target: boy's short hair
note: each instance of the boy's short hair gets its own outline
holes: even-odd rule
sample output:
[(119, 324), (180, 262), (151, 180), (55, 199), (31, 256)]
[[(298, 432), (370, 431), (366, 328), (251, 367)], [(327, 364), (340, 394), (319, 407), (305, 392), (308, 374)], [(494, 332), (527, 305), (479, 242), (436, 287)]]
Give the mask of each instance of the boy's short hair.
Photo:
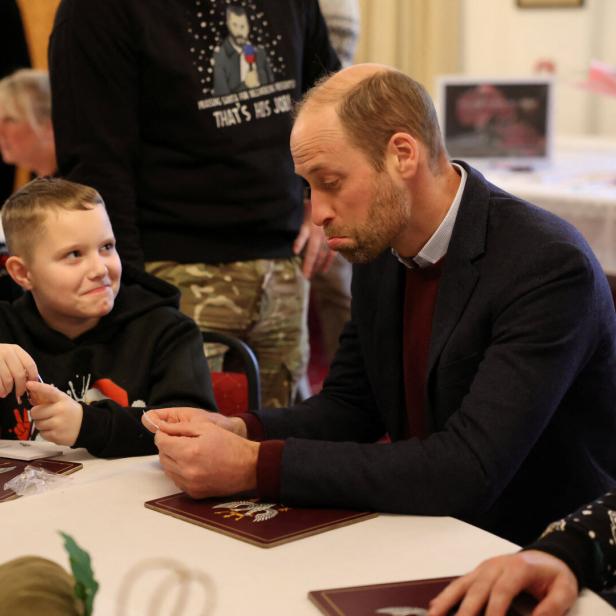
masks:
[(65, 210), (71, 211), (92, 209), (96, 204), (105, 207), (103, 199), (94, 188), (59, 178), (49, 178), (45, 177), (33, 180), (9, 197), (2, 207), (1, 218), (7, 246), (10, 254), (24, 258), (30, 257), (34, 238), (39, 237), (43, 231), (47, 214), (52, 211)]

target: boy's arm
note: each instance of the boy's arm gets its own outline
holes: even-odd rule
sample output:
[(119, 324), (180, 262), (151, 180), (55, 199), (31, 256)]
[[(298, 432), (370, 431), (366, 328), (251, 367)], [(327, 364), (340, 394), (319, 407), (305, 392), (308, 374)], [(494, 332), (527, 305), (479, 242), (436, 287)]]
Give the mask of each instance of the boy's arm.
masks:
[(142, 412), (153, 408), (176, 407), (189, 407), (216, 410), (207, 363), (204, 355), (201, 334), (193, 321), (176, 310), (168, 309), (169, 325), (160, 335), (154, 358), (140, 358), (140, 361), (150, 361), (149, 380), (145, 394), (145, 406), (123, 407), (109, 399), (83, 405), (83, 420), (75, 446), (87, 448), (92, 454), (103, 457), (131, 456), (158, 453), (151, 434), (141, 423)]

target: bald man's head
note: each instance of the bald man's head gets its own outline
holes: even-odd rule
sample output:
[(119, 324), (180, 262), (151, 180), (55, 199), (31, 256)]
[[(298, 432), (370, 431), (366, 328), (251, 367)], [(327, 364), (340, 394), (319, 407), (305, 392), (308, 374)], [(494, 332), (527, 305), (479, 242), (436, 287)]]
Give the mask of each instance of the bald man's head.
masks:
[(354, 145), (365, 152), (377, 170), (382, 170), (385, 151), (391, 136), (398, 132), (406, 132), (424, 144), (427, 150), (430, 166), (436, 171), (439, 163), (446, 157), (436, 113), (432, 100), (422, 85), (396, 69), (378, 64), (357, 64), (321, 80), (305, 95), (296, 112), (296, 122), (300, 122), (303, 115), (319, 114), (325, 108), (333, 108), (339, 118), (343, 129)]

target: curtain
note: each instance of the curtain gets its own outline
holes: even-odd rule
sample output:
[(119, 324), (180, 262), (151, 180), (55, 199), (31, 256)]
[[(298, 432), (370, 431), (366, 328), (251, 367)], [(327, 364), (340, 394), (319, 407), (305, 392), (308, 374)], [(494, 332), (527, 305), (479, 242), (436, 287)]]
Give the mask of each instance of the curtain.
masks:
[(54, 19), (60, 0), (16, 0), (21, 14), (32, 65), (33, 68), (42, 69), (47, 69), (47, 53), (48, 41), (52, 28)]
[(377, 62), (391, 65), (405, 72), (420, 82), (434, 95), (436, 91), (436, 77), (440, 74), (459, 72), (462, 64), (461, 51), (461, 0), (360, 0), (361, 16), (361, 30), (356, 58), (356, 62)]

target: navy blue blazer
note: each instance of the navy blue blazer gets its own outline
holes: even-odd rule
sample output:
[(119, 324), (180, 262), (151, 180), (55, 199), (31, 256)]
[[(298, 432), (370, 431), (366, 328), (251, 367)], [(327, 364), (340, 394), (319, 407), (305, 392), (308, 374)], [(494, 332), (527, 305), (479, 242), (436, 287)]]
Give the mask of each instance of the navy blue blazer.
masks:
[[(463, 163), (469, 174), (443, 268), (433, 322), (429, 356), (425, 414), (431, 433), (426, 439), (404, 439), (405, 410), (402, 367), (402, 320), (405, 268), (387, 251), (372, 263), (354, 267), (352, 317), (341, 336), (339, 349), (321, 393), (294, 408), (258, 411), (268, 438), (287, 438), (282, 455), (281, 498), (287, 504), (341, 506), (411, 514), (455, 516), (521, 544), (535, 538), (547, 524), (616, 486), (616, 317), (607, 279), (587, 243), (570, 224), (491, 185), (476, 171)], [(386, 431), (392, 437), (392, 444), (374, 444)]]

